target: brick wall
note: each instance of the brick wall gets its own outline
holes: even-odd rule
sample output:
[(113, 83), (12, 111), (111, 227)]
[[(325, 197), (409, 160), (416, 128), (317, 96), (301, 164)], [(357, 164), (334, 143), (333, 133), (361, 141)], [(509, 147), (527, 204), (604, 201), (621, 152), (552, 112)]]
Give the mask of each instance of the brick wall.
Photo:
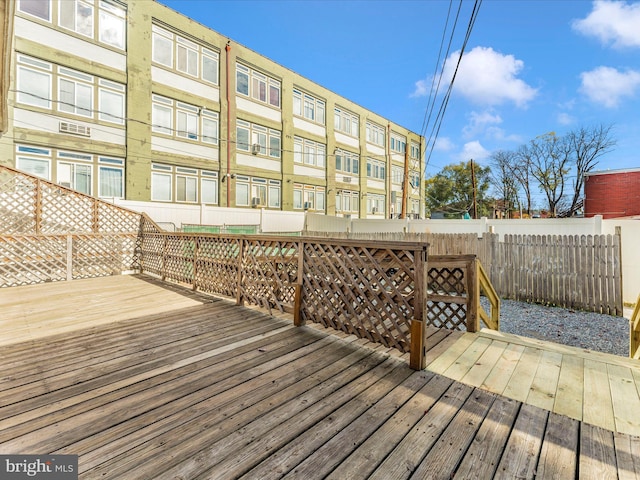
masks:
[(585, 217), (591, 217), (598, 215), (602, 215), (604, 219), (636, 215), (640, 215), (640, 170), (591, 175), (586, 178), (585, 185)]

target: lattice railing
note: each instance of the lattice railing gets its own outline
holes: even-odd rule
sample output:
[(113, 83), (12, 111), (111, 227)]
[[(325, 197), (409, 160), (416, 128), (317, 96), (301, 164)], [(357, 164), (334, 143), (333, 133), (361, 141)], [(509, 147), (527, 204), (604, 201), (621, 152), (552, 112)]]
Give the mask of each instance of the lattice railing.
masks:
[[(427, 280), (427, 312), (428, 324), (436, 327), (474, 332), (480, 328), (480, 321), (489, 328), (498, 330), (499, 326), (499, 299), (480, 263), (475, 255), (465, 255), (437, 256), (429, 256)], [(481, 295), (487, 298), (490, 312), (486, 312), (480, 301)]]
[(44, 282), (94, 277), (137, 271), (139, 267), (139, 253), (142, 249), (142, 230), (150, 232), (158, 231), (157, 226), (145, 216), (122, 208), (16, 170), (0, 165), (0, 287), (18, 286)]
[(0, 234), (56, 234), (79, 233), (138, 233), (140, 226), (140, 214), (108, 203), (104, 201), (5, 166), (0, 166)]
[(138, 269), (138, 260), (135, 250), (137, 234), (95, 234), (73, 235), (8, 235), (0, 236), (0, 287), (20, 286), (39, 283), (114, 275)]

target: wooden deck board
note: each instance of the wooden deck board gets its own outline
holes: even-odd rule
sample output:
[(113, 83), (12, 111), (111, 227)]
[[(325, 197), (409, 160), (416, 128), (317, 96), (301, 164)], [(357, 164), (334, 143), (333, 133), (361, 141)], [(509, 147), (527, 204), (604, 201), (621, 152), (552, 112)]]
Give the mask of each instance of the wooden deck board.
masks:
[[(143, 277), (113, 277), (0, 291), (0, 370), (0, 453), (59, 453), (79, 455), (80, 479), (241, 478), (253, 479), (288, 478), (531, 478), (536, 474), (545, 478), (638, 478), (640, 469), (640, 439), (618, 430), (635, 431), (640, 376), (637, 365), (622, 359), (579, 352), (503, 335), (470, 334), (429, 329), (426, 340), (428, 364), (436, 371), (414, 372), (408, 368), (406, 354), (319, 326), (294, 327), (288, 315), (270, 316), (256, 308), (246, 308)], [(603, 398), (609, 429), (603, 427), (597, 402)], [(582, 404), (593, 425), (582, 422)], [(78, 309), (75, 313), (65, 312), (63, 305)], [(61, 329), (53, 321), (59, 312)]]

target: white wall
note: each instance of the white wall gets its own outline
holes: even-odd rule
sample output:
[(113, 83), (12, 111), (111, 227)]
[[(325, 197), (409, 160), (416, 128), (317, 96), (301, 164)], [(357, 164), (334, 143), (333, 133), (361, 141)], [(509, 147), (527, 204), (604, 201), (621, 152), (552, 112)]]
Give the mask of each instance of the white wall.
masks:
[(249, 209), (245, 208), (227, 208), (202, 205), (184, 205), (168, 203), (133, 201), (116, 199), (114, 203), (123, 207), (139, 212), (144, 212), (154, 221), (160, 223), (173, 223), (178, 229), (184, 224), (209, 225), (260, 225), (259, 231), (263, 233), (288, 232), (299, 232), (303, 230), (305, 218), (304, 213), (280, 211), (256, 208)]

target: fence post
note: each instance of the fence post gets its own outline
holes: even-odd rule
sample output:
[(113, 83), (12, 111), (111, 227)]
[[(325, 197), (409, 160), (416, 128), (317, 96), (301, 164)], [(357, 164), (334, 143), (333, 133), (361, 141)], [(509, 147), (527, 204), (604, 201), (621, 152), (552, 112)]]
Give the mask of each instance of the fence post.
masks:
[(305, 324), (301, 311), (302, 303), (304, 268), (304, 241), (300, 241), (297, 243), (298, 253), (297, 278), (295, 289), (294, 306), (294, 326), (301, 326)]
[(162, 260), (161, 269), (161, 280), (164, 281), (166, 280), (166, 260), (168, 244), (168, 234), (167, 236), (166, 234), (162, 236), (163, 240)]
[(194, 251), (193, 256), (192, 279), (192, 290), (196, 292), (198, 287), (197, 284), (197, 268), (198, 254), (200, 243), (200, 237), (196, 236), (194, 239)]
[(73, 278), (73, 242), (72, 235), (68, 234), (66, 237), (66, 280), (70, 282)]
[(411, 337), (410, 356), (410, 367), (415, 370), (422, 370), (426, 368), (426, 356), (425, 345), (426, 329), (425, 327), (427, 314), (426, 310), (427, 306), (427, 281), (426, 276), (428, 272), (427, 265), (427, 253), (428, 245), (426, 245), (420, 250), (414, 252), (414, 257), (418, 260), (415, 264), (414, 276), (414, 313), (410, 328)]
[(467, 315), (466, 330), (469, 332), (477, 332), (479, 328), (479, 302), (480, 298), (479, 285), (479, 280), (477, 274), (477, 267), (476, 262), (478, 261), (475, 255), (473, 259), (468, 262), (466, 267), (467, 285)]
[(244, 302), (242, 294), (242, 269), (244, 252), (245, 244), (245, 240), (241, 238), (239, 240), (239, 248), (237, 262), (237, 270), (236, 293), (236, 305), (240, 306), (244, 305)]
[[(614, 257), (617, 253), (618, 266), (615, 270), (614, 277), (614, 294), (616, 305), (617, 315), (624, 316), (624, 291), (623, 287), (622, 262), (622, 231), (621, 226), (615, 226), (614, 246), (615, 250)], [(615, 267), (615, 260), (614, 265)]]

